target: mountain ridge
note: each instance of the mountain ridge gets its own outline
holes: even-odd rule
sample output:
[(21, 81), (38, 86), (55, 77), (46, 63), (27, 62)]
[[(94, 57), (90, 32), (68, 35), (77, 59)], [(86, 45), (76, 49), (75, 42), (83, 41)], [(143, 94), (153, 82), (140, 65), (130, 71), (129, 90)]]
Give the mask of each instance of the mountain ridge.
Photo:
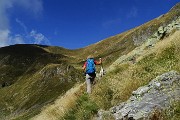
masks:
[[(159, 28), (167, 26), (173, 21), (177, 19), (180, 15), (179, 8), (180, 10), (180, 3), (176, 4), (169, 12), (159, 17), (133, 29), (127, 31), (122, 33), (103, 40), (99, 42), (89, 46), (82, 48), (74, 50), (69, 50), (64, 48), (48, 46), (44, 45), (14, 45), (6, 47), (0, 48), (0, 86), (1, 84), (0, 93), (0, 107), (2, 108), (0, 111), (0, 119), (28, 119), (40, 113), (42, 108), (47, 105), (53, 103), (59, 96), (63, 96), (72, 87), (77, 84), (83, 84), (84, 80), (83, 79), (82, 72), (80, 69), (83, 63), (88, 55), (92, 55), (96, 58), (101, 57), (103, 58), (103, 64), (105, 68), (109, 68), (117, 59), (133, 51), (133, 50), (147, 42), (148, 38), (152, 36), (157, 32), (159, 32)], [(151, 77), (147, 79), (149, 80), (156, 75), (160, 74), (164, 69), (154, 74), (152, 68), (146, 67), (148, 66), (146, 63), (142, 62), (146, 57), (137, 62), (137, 66), (134, 64), (125, 63), (113, 66), (117, 68), (108, 73), (107, 77), (103, 78), (106, 84), (101, 81), (98, 82), (94, 89), (94, 93), (92, 95), (92, 99), (97, 100), (97, 104), (101, 107), (106, 109), (111, 106), (123, 100), (120, 98), (118, 93), (121, 88), (113, 88), (113, 82), (117, 82), (117, 85), (123, 86), (118, 82), (113, 79), (122, 79), (118, 77), (120, 73), (128, 78), (121, 77), (125, 80), (129, 78), (123, 70), (128, 71), (136, 76), (134, 77), (137, 79), (137, 86), (132, 87), (134, 90), (138, 85), (142, 85), (145, 83), (140, 83), (138, 76), (142, 76), (140, 70), (143, 70), (142, 74), (147, 74)], [(165, 34), (168, 36), (161, 36), (159, 40), (163, 40), (169, 36), (174, 35), (173, 33), (178, 30), (173, 29), (171, 33)], [(128, 91), (126, 95), (123, 99), (127, 98), (131, 91)], [(105, 97), (103, 102), (101, 104), (102, 98), (105, 92)], [(172, 47), (166, 49), (169, 55), (173, 52), (167, 50)], [(168, 65), (170, 64), (164, 60), (160, 59)], [(174, 62), (168, 57), (167, 61)], [(127, 69), (129, 68), (135, 71), (135, 73)], [(150, 54), (149, 57), (152, 56), (151, 60), (155, 56)], [(150, 73), (145, 73), (148, 71), (152, 72), (152, 77)], [(157, 67), (152, 63), (149, 64), (155, 67)], [(142, 66), (144, 67), (145, 71), (140, 67)], [(155, 57), (158, 61), (160, 58), (156, 58), (157, 54)], [(171, 69), (167, 66), (168, 70)], [(127, 61), (131, 61), (131, 59)], [(112, 83), (108, 82), (111, 81)]]

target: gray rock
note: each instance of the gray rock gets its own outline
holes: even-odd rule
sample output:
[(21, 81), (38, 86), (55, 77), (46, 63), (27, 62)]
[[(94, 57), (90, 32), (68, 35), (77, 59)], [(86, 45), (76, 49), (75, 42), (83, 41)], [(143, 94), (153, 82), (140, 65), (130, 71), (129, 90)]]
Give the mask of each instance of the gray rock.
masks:
[(144, 111), (140, 111), (135, 114), (133, 114), (135, 115), (131, 117), (135, 120), (146, 120), (147, 116), (147, 113)]
[(121, 113), (116, 113), (112, 116), (114, 116), (115, 120), (123, 120), (124, 117), (123, 117)]
[(158, 38), (159, 35), (158, 32), (155, 32), (153, 36), (152, 37), (154, 38)]
[(116, 113), (117, 111), (117, 106), (110, 108), (109, 112), (110, 111), (112, 113)]
[(161, 26), (158, 28), (158, 32), (161, 34), (162, 34), (166, 31), (164, 31), (164, 28), (165, 27)]
[(125, 103), (126, 102), (122, 102), (120, 105), (112, 107), (111, 109), (110, 107), (110, 112), (113, 113), (115, 113), (124, 107)]
[[(111, 108), (109, 113), (113, 115), (115, 120), (122, 120), (126, 119), (139, 120), (147, 120), (152, 113), (152, 112), (156, 107), (160, 110), (162, 110), (168, 107), (173, 100), (180, 100), (180, 74), (175, 71), (171, 71), (158, 76), (154, 79), (147, 85), (139, 88), (135, 91), (132, 92), (132, 96), (125, 102), (117, 106), (115, 106)], [(146, 38), (146, 36), (142, 37), (144, 35), (141, 35), (141, 38), (136, 37), (138, 36), (133, 36), (133, 40), (135, 44), (135, 45), (139, 45), (143, 43), (143, 41), (146, 41), (144, 46), (148, 47), (152, 46), (155, 44), (162, 38), (166, 35), (170, 34), (174, 29), (179, 30), (180, 30), (180, 16), (174, 21), (173, 21), (169, 24), (168, 25), (159, 27), (157, 31), (149, 38)], [(118, 60), (117, 63), (121, 63), (125, 60), (132, 60), (132, 56), (128, 57), (124, 55), (121, 59), (121, 61)], [(102, 114), (99, 118), (103, 118), (102, 116), (106, 114)], [(136, 56), (135, 52), (133, 56)], [(143, 39), (144, 40), (140, 41), (139, 40)], [(108, 114), (105, 112), (104, 112), (104, 113)]]
[(135, 91), (133, 91), (132, 95), (128, 101), (116, 106), (111, 108), (109, 113), (113, 114), (115, 120), (122, 120), (126, 119), (139, 120), (148, 120), (150, 117), (153, 111), (156, 109), (160, 110), (160, 111), (166, 108), (168, 108), (172, 101), (176, 100), (180, 100), (180, 75), (178, 72), (174, 71), (171, 71), (158, 76), (154, 79), (147, 85), (139, 88)]
[(137, 96), (141, 96), (145, 93), (147, 93), (150, 88), (151, 87), (145, 86), (138, 88), (137, 90), (132, 92), (132, 95)]
[(103, 115), (105, 111), (101, 109), (101, 110), (98, 111), (97, 115), (97, 117), (98, 115), (97, 120), (102, 120)]
[[(151, 38), (147, 40), (146, 45), (147, 46), (152, 46), (158, 42), (157, 36), (156, 38)], [(156, 34), (158, 34), (157, 32)]]
[(176, 29), (179, 30), (180, 30), (180, 23), (176, 23), (175, 26)]
[(128, 115), (128, 114), (131, 110), (131, 108), (127, 106), (124, 107), (118, 111), (116, 112), (118, 113), (122, 113), (120, 114), (124, 117)]
[(114, 116), (108, 111), (105, 111), (101, 109), (101, 110), (98, 111), (97, 117), (94, 118), (94, 120), (105, 120), (106, 117), (111, 118)]

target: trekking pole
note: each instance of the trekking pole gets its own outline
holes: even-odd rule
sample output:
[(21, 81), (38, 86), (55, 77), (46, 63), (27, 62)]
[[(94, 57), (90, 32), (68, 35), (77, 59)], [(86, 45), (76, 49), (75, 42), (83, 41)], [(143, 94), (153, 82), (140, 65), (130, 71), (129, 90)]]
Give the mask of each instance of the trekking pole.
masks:
[(102, 77), (104, 75), (104, 71), (103, 67), (102, 60), (103, 59), (99, 58), (101, 61), (101, 65), (100, 76)]
[(102, 58), (99, 58), (101, 61), (101, 66), (103, 69)]

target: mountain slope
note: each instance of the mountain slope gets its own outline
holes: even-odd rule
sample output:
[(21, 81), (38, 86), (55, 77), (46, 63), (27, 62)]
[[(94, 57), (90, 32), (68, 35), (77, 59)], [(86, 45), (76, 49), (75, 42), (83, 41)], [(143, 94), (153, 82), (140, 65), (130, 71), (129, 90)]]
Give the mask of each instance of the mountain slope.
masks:
[[(127, 32), (121, 34), (114, 37), (109, 38), (96, 44), (74, 51), (75, 52), (82, 50), (78, 55), (76, 54), (73, 56), (78, 57), (86, 58), (85, 54), (89, 53), (92, 51), (94, 56), (101, 56), (103, 52), (111, 52), (113, 53), (107, 55), (103, 57), (107, 60), (108, 57), (112, 55), (115, 60), (109, 63), (106, 60), (105, 63), (108, 67), (108, 72), (100, 81), (99, 80), (93, 89), (93, 93), (88, 97), (83, 95), (78, 98), (72, 96), (74, 99), (73, 104), (74, 102), (78, 103), (74, 105), (70, 104), (69, 105), (72, 106), (69, 112), (64, 115), (66, 116), (62, 119), (93, 119), (94, 112), (97, 112), (97, 108), (101, 109), (105, 109), (105, 110), (126, 100), (130, 97), (132, 91), (137, 89), (139, 87), (146, 84), (151, 80), (162, 73), (167, 72), (173, 70), (180, 72), (179, 60), (180, 56), (179, 52), (180, 50), (179, 45), (180, 47), (179, 39), (180, 33), (177, 27), (180, 23), (179, 18), (179, 13), (174, 14), (168, 13), (165, 16), (165, 18), (161, 17), (151, 21), (145, 24)], [(153, 30), (151, 35), (147, 36), (142, 43), (136, 46), (135, 46), (133, 42), (134, 49), (126, 51), (127, 50), (116, 47), (113, 49), (121, 49), (115, 53), (111, 51), (111, 47), (113, 48), (113, 44), (115, 45), (118, 41), (117, 36), (124, 35), (129, 32), (130, 34), (138, 36), (136, 32), (138, 31), (141, 32), (142, 28), (146, 28), (148, 26), (157, 22), (159, 24), (156, 29)], [(54, 113), (48, 114), (51, 118), (45, 117), (44, 120), (53, 118), (54, 119), (59, 119), (60, 116), (62, 116), (61, 112), (62, 111), (54, 108), (52, 111), (51, 107), (47, 107), (46, 109), (42, 111), (40, 115), (33, 119), (42, 118), (43, 116), (47, 116), (47, 111), (51, 112), (55, 110), (58, 114), (52, 114)], [(179, 24), (174, 28), (170, 29), (165, 26), (174, 26), (174, 22)], [(61, 104), (61, 102), (57, 103), (54, 103), (53, 106), (57, 106)], [(131, 61), (132, 56), (136, 58), (135, 62)], [(116, 56), (117, 54), (121, 54), (124, 50), (123, 56)], [(175, 6), (175, 11), (180, 8)], [(167, 29), (162, 31), (162, 26)], [(141, 34), (148, 34), (148, 31)], [(110, 51), (105, 51), (107, 47)], [(100, 52), (96, 52), (92, 50), (101, 51)], [(170, 20), (169, 22), (162, 20)], [(106, 120), (111, 119), (107, 117)], [(114, 68), (110, 70), (109, 68)], [(166, 23), (164, 24), (160, 22)], [(110, 66), (107, 64), (111, 64)], [(69, 110), (69, 106), (67, 107)], [(171, 16), (176, 15), (173, 17)], [(111, 39), (115, 38), (117, 39)]]
[(41, 48), (46, 46), (32, 45), (16, 45), (12, 46), (6, 47), (0, 49), (0, 56), (1, 60), (0, 65), (1, 63), (0, 70), (1, 74), (0, 81), (1, 86), (0, 91), (0, 107), (4, 109), (0, 109), (0, 118), (3, 119), (4, 117), (8, 119), (17, 115), (27, 112), (28, 116), (35, 113), (39, 111), (41, 107), (55, 100), (59, 95), (63, 94), (72, 87), (73, 87), (75, 83), (82, 81), (81, 73), (72, 66), (67, 63), (69, 58), (63, 55), (59, 54), (50, 53)]
[[(73, 50), (69, 50), (59, 47), (36, 45), (16, 45), (0, 48), (0, 109), (0, 119), (16, 119), (22, 120), (31, 118), (41, 112), (40, 116), (46, 114), (46, 112), (41, 111), (42, 107), (52, 104), (50, 113), (57, 107), (55, 102), (55, 107), (52, 107), (54, 102), (59, 97), (63, 97), (59, 101), (59, 105), (63, 105), (63, 98), (67, 98), (72, 97), (72, 106), (67, 104), (65, 109), (71, 109), (70, 114), (66, 113), (58, 114), (55, 113), (54, 119), (59, 119), (60, 115), (66, 115), (66, 118), (71, 117), (78, 119), (84, 119), (83, 114), (87, 115), (86, 118), (92, 117), (91, 109), (95, 113), (99, 107), (100, 108), (107, 109), (115, 105), (128, 99), (132, 91), (136, 89), (140, 86), (148, 83), (152, 79), (161, 74), (168, 71), (173, 70), (180, 72), (179, 60), (180, 56), (179, 53), (180, 49), (179, 38), (180, 34), (178, 28), (180, 15), (180, 2), (169, 11), (169, 12), (151, 21), (140, 26), (120, 34), (116, 35), (84, 48)], [(107, 69), (110, 68), (106, 76), (94, 86), (92, 95), (90, 97), (82, 95), (82, 91), (75, 88), (76, 92), (66, 92), (77, 83), (81, 85), (84, 79), (82, 74), (80, 68), (88, 55), (92, 54), (96, 58), (101, 57), (104, 59), (103, 64)], [(164, 27), (169, 26), (168, 30), (164, 30)], [(81, 103), (75, 104), (77, 99)], [(174, 27), (178, 23), (176, 27), (171, 28), (172, 22)], [(73, 93), (78, 93), (81, 94), (77, 96)], [(133, 56), (136, 59), (134, 63)], [(45, 111), (50, 109), (46, 108)]]
[(76, 50), (74, 56), (82, 59), (86, 59), (87, 55), (91, 54), (92, 55), (96, 57), (103, 57), (104, 59), (105, 64), (107, 67), (112, 63), (118, 58), (121, 56), (126, 54), (131, 51), (136, 47), (143, 44), (145, 41), (157, 31), (160, 26), (165, 26), (172, 22), (172, 21), (177, 19), (180, 14), (180, 3), (177, 3), (169, 12), (154, 19), (142, 25), (130, 30), (120, 34), (110, 37), (99, 42), (88, 46), (87, 47)]

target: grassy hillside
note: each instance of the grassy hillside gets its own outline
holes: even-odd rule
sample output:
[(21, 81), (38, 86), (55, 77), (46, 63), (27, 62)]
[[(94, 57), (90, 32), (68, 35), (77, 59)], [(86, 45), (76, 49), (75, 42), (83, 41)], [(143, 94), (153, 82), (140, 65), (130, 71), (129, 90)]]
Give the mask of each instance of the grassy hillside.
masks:
[(108, 68), (113, 62), (121, 56), (127, 54), (131, 51), (138, 46), (142, 45), (143, 43), (147, 41), (147, 39), (151, 36), (157, 31), (160, 26), (165, 26), (169, 24), (173, 20), (177, 19), (180, 14), (180, 3), (177, 3), (172, 9), (165, 14), (161, 15), (158, 17), (133, 29), (124, 32), (110, 37), (99, 42), (88, 46), (86, 47), (74, 50), (68, 50), (63, 48), (55, 47), (46, 47), (45, 50), (51, 52), (51, 53), (62, 54), (71, 58), (68, 63), (70, 63), (77, 68), (81, 68), (81, 67), (83, 63), (86, 59), (88, 55), (92, 55), (96, 58), (102, 57), (104, 62), (104, 67)]
[[(47, 46), (31, 45), (16, 45), (12, 46), (6, 47), (0, 49), (0, 59), (1, 57), (0, 66), (0, 86), (1, 84), (0, 93), (0, 109), (0, 119), (7, 117), (7, 119), (13, 118), (21, 114), (27, 113), (27, 117), (37, 113), (40, 109), (40, 108), (49, 103), (55, 100), (58, 96), (63, 94), (72, 87), (73, 87), (75, 83), (82, 81), (82, 77), (81, 72), (77, 70), (72, 66), (68, 64), (69, 58), (65, 56), (60, 54), (50, 53), (41, 48), (43, 48)], [(26, 115), (23, 116), (26, 117)]]
[[(47, 120), (51, 118), (55, 119), (59, 119), (65, 114), (64, 119), (91, 119), (99, 108), (106, 109), (123, 101), (127, 100), (133, 90), (137, 89), (138, 87), (147, 83), (152, 79), (161, 74), (167, 71), (174, 70), (180, 72), (180, 63), (179, 65), (180, 55), (179, 53), (180, 49), (180, 32), (175, 30), (168, 36), (166, 36), (153, 47), (143, 49), (143, 55), (137, 57), (135, 65), (130, 62), (126, 61), (120, 64), (111, 66), (118, 58), (124, 55), (125, 56), (132, 53), (135, 48), (140, 47), (157, 31), (160, 26), (164, 26), (168, 24), (173, 20), (180, 16), (180, 3), (179, 3), (167, 13), (151, 21), (140, 26), (120, 34), (110, 37), (95, 44), (75, 50), (68, 50), (64, 48), (50, 46), (36, 45), (16, 45), (0, 48), (0, 119), (8, 119), (25, 120), (33, 117), (39, 113), (40, 116), (37, 116), (33, 119), (41, 119), (45, 116)], [(104, 65), (107, 69), (109, 66), (114, 67), (112, 71), (108, 72), (106, 76), (96, 83), (93, 89), (93, 93), (89, 96), (87, 94), (83, 94), (84, 89), (83, 80), (84, 79), (80, 69), (83, 63), (88, 55), (93, 55), (95, 58), (102, 57)], [(59, 109), (59, 106), (62, 106), (64, 110)], [(71, 88), (78, 83), (79, 86)], [(64, 102), (66, 98), (70, 101)], [(67, 92), (70, 88), (72, 92)], [(43, 107), (47, 105), (47, 109)]]
[[(113, 71), (109, 71), (101, 80), (97, 82), (93, 89), (93, 93), (89, 96), (85, 94), (83, 95), (76, 101), (78, 104), (74, 106), (72, 110), (67, 113), (63, 119), (79, 119), (83, 120), (88, 119), (93, 119), (95, 115), (99, 109), (104, 109), (106, 110), (115, 105), (127, 100), (133, 91), (139, 87), (146, 84), (157, 76), (163, 74), (161, 73), (167, 72), (173, 70), (180, 72), (180, 52), (179, 54), (180, 48), (180, 31), (174, 31), (170, 34), (157, 43), (154, 47), (145, 47), (144, 49), (144, 44), (148, 38), (152, 36), (153, 33), (157, 30), (160, 25), (164, 26), (170, 23), (170, 21), (176, 19), (179, 15), (180, 4), (177, 4), (170, 12), (141, 26), (116, 36), (114, 36), (98, 43), (93, 45), (91, 45), (86, 48), (80, 49), (86, 51), (85, 53), (92, 53), (96, 56), (102, 56), (107, 60), (109, 56), (112, 61), (104, 61), (107, 66), (113, 63), (114, 59), (116, 59), (122, 55), (127, 56), (134, 53), (133, 49), (136, 47), (143, 47), (143, 54), (137, 57), (134, 65), (131, 61), (125, 61), (120, 64), (114, 65)], [(179, 102), (177, 102), (177, 107), (174, 109), (171, 108), (170, 111), (179, 111)], [(177, 120), (179, 118), (178, 113), (179, 112), (175, 112), (170, 115), (172, 116), (176, 116)], [(133, 36), (136, 36), (140, 41), (133, 41)], [(118, 46), (118, 42), (120, 42), (122, 46)], [(95, 50), (100, 51), (99, 54), (95, 52)], [(145, 36), (144, 40), (139, 38), (144, 38), (141, 36)], [(107, 53), (107, 55), (103, 56), (104, 53)], [(112, 119), (107, 117), (106, 120)], [(135, 44), (135, 42), (139, 42), (139, 44)], [(168, 117), (163, 117), (169, 119), (169, 115)], [(121, 39), (123, 41), (117, 41)], [(84, 56), (83, 52), (81, 55)], [(125, 49), (121, 48), (125, 47)]]
[(117, 67), (116, 65), (114, 70), (110, 72), (100, 81), (98, 83), (95, 87), (94, 90), (92, 97), (102, 108), (106, 109), (112, 106), (124, 101), (128, 99), (128, 98), (131, 94), (133, 90), (135, 90), (139, 87), (146, 84), (151, 80), (157, 76), (162, 74), (163, 73), (173, 70), (180, 72), (180, 52), (179, 54), (180, 48), (180, 32), (178, 31), (171, 36), (156, 44), (154, 48), (152, 48), (145, 50), (145, 53), (143, 57), (141, 56), (137, 59), (137, 63), (135, 64), (130, 63), (132, 62), (127, 62), (120, 64)]
[[(180, 48), (180, 30), (171, 35), (171, 36), (164, 39), (156, 44), (153, 48), (149, 48), (144, 51), (145, 55), (139, 57), (136, 64), (132, 64), (131, 62), (126, 62), (119, 64), (117, 67), (116, 65), (114, 70), (110, 72), (97, 82), (93, 89), (93, 93), (89, 96), (86, 94), (81, 95), (76, 101), (77, 104), (72, 107), (72, 110), (65, 114), (64, 120), (82, 120), (91, 119), (93, 120), (96, 115), (98, 110), (101, 109), (107, 110), (111, 107), (119, 104), (125, 101), (130, 97), (132, 92), (141, 86), (148, 84), (149, 82), (157, 76), (169, 71), (174, 70), (180, 72), (180, 52), (179, 54)], [(161, 119), (168, 120), (170, 119), (175, 120), (180, 118), (178, 111), (179, 111), (179, 101), (174, 102), (176, 103), (172, 103), (172, 107), (163, 114), (154, 113), (164, 118)], [(114, 119), (107, 116), (105, 120)], [(175, 111), (170, 113), (169, 111)]]
[(144, 43), (147, 39), (148, 38), (155, 33), (160, 26), (164, 26), (168, 24), (173, 20), (180, 16), (180, 3), (179, 3), (175, 6), (174, 6), (172, 10), (165, 14), (142, 25), (128, 31), (116, 35), (103, 40), (99, 42), (77, 50), (75, 50), (73, 56), (77, 58), (86, 59), (86, 58), (88, 55), (92, 55), (96, 57), (101, 57), (104, 59), (105, 65), (106, 66), (108, 67), (111, 64), (118, 58), (121, 56), (126, 54), (133, 50), (136, 47)]
[[(0, 49), (0, 54), (1, 62), (0, 60), (1, 67), (1, 71), (0, 69), (1, 75), (0, 83), (2, 87), (5, 86), (7, 86), (13, 84), (18, 78), (18, 77), (23, 75), (25, 71), (26, 72), (35, 72), (42, 67), (50, 62), (55, 63), (62, 63), (62, 60), (57, 60), (60, 59), (65, 59), (66, 57), (62, 55), (58, 54), (50, 54), (44, 50), (35, 45), (13, 45), (15, 46), (5, 47)], [(57, 59), (54, 59), (55, 58)], [(28, 68), (30, 69), (27, 69)]]

